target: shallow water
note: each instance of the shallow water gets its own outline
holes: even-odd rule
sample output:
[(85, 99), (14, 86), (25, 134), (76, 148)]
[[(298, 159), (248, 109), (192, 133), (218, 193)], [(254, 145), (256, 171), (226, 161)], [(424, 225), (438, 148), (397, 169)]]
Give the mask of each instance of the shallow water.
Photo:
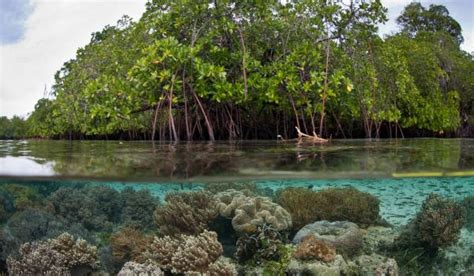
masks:
[[(330, 188), (353, 188), (371, 195), (379, 201), (380, 217), (396, 232), (403, 231), (420, 209), (426, 198), (433, 193), (458, 203), (466, 198), (474, 196), (474, 139), (407, 139), (403, 140), (336, 140), (327, 145), (304, 145), (263, 141), (171, 144), (167, 143), (100, 141), (71, 142), (67, 141), (0, 141), (0, 221), (2, 228), (0, 235), (0, 272), (5, 270), (6, 256), (17, 256), (21, 244), (55, 237), (62, 232), (68, 232), (97, 246), (100, 253), (101, 271), (116, 273), (121, 267), (114, 261), (110, 237), (132, 222), (141, 232), (160, 235), (153, 217), (155, 206), (166, 206), (166, 196), (173, 193), (207, 191), (213, 195), (229, 189), (248, 190), (255, 196), (264, 196), (275, 202), (282, 191), (289, 188), (301, 188), (306, 191), (318, 191)], [(458, 242), (437, 254), (437, 266), (426, 274), (469, 275), (474, 269), (474, 236), (472, 227), (474, 210), (469, 210), (471, 221), (462, 228)], [(233, 257), (236, 236), (227, 229), (219, 238), (228, 257)], [(410, 274), (409, 270), (400, 267), (401, 274)], [(145, 191), (144, 195), (131, 193), (129, 188), (134, 191)], [(290, 231), (287, 236), (290, 240), (295, 233)]]
[(327, 145), (317, 145), (299, 144), (291, 142), (259, 141), (216, 142), (168, 143), (102, 141), (0, 141), (0, 175), (9, 176), (49, 177), (118, 180), (164, 181), (173, 180), (206, 181), (272, 179), (292, 179), (303, 178), (307, 179), (389, 177), (407, 173), (441, 176), (460, 175), (474, 175), (474, 139), (416, 139), (394, 140), (360, 140), (334, 140)]

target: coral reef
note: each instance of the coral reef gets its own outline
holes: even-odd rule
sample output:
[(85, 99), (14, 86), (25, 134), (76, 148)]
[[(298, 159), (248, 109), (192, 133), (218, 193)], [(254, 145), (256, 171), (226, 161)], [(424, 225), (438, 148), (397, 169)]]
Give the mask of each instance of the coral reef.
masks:
[(299, 230), (293, 239), (293, 244), (300, 244), (304, 238), (308, 236), (312, 236), (329, 244), (336, 248), (337, 252), (345, 256), (351, 257), (359, 253), (363, 244), (363, 233), (359, 227), (354, 223), (343, 221), (330, 222), (328, 221), (320, 221), (307, 225)]
[(10, 194), (13, 199), (14, 205), (15, 210), (19, 211), (24, 210), (30, 208), (36, 208), (40, 206), (42, 198), (41, 196), (35, 188), (29, 186), (16, 184), (2, 184), (0, 187), (0, 191)]
[(291, 259), (287, 267), (285, 275), (295, 276), (302, 275), (348, 275), (348, 264), (341, 255), (336, 255), (333, 261), (328, 263), (320, 261), (311, 261), (309, 262), (296, 259), (295, 258)]
[(125, 188), (121, 193), (123, 200), (124, 205), (122, 212), (122, 222), (124, 226), (140, 228), (141, 229), (151, 229), (154, 225), (153, 217), (153, 213), (155, 209), (159, 204), (159, 200), (151, 195), (149, 190), (144, 189), (136, 191), (131, 188)]
[[(235, 265), (228, 260), (227, 258), (221, 257), (216, 261), (214, 262), (209, 265), (207, 274), (210, 276), (235, 276), (237, 275), (237, 271)], [(197, 275), (202, 275), (202, 273), (198, 273)]]
[(454, 201), (447, 199), (435, 194), (430, 194), (423, 203), (421, 209), (414, 219), (410, 222), (400, 236), (395, 242), (395, 245), (400, 248), (409, 248), (422, 247), (430, 251), (435, 251), (439, 248), (445, 248), (454, 244), (458, 241), (464, 221), (465, 211), (463, 207)]
[[(437, 266), (437, 262), (441, 262), (440, 257), (441, 249), (445, 249), (456, 244), (459, 239), (464, 221), (465, 210), (460, 204), (435, 194), (430, 194), (424, 201), (420, 210), (412, 220), (402, 230), (399, 236), (395, 240), (390, 250), (390, 254), (395, 258), (400, 266), (402, 274), (406, 274), (415, 273), (419, 271), (433, 271)], [(461, 262), (458, 258), (455, 263)], [(443, 269), (450, 269), (445, 266)]]
[(227, 218), (232, 218), (232, 225), (235, 231), (243, 233), (253, 233), (257, 232), (258, 227), (267, 224), (272, 226), (275, 230), (280, 231), (287, 229), (292, 225), (291, 215), (283, 208), (279, 205), (272, 202), (269, 198), (263, 197), (253, 197), (245, 195), (243, 192), (234, 190), (227, 190), (227, 191), (216, 194), (215, 197), (217, 201), (217, 209), (220, 215)]
[(278, 260), (280, 257), (280, 250), (283, 245), (283, 238), (280, 233), (268, 225), (262, 225), (264, 226), (259, 226), (256, 233), (249, 235), (243, 235), (237, 240), (236, 247), (235, 257), (241, 262), (246, 261), (251, 259), (259, 261), (262, 260)]
[(209, 193), (215, 194), (229, 190), (236, 190), (241, 191), (245, 194), (249, 196), (263, 196), (273, 198), (274, 194), (273, 190), (269, 188), (262, 189), (258, 187), (256, 183), (252, 182), (218, 182), (216, 183), (208, 183), (204, 186), (205, 190), (211, 192)]
[(358, 224), (363, 227), (380, 223), (381, 219), (379, 213), (379, 200), (375, 197), (367, 193), (359, 191), (353, 188), (330, 188), (319, 191), (314, 191), (303, 188), (286, 188), (278, 193), (276, 202), (291, 213), (293, 224), (293, 230), (297, 231), (306, 224), (321, 220), (336, 221), (340, 221), (347, 220)]
[(144, 264), (133, 262), (128, 262), (124, 264), (124, 265), (117, 275), (118, 276), (151, 276), (149, 275), (158, 276), (163, 276), (165, 275), (158, 266), (151, 264)]
[(78, 224), (72, 224), (68, 226), (67, 224), (45, 211), (33, 209), (27, 209), (23, 211), (15, 213), (8, 221), (4, 227), (2, 233), (2, 241), (5, 245), (5, 249), (2, 252), (2, 257), (4, 258), (16, 251), (24, 243), (45, 238), (51, 238), (57, 236), (63, 232), (68, 232), (89, 239), (89, 235), (88, 231)]
[(53, 213), (62, 218), (69, 223), (82, 223), (86, 229), (97, 231), (106, 230), (110, 230), (114, 224), (120, 220), (122, 204), (120, 195), (116, 190), (105, 187), (90, 187), (82, 189), (61, 188), (54, 192), (49, 198), (50, 205)]
[(14, 213), (15, 209), (14, 204), (14, 200), (10, 193), (6, 192), (7, 191), (0, 190), (0, 222), (4, 222), (5, 221)]
[(465, 226), (470, 232), (474, 231), (474, 196), (467, 196), (462, 200), (461, 205), (465, 208), (466, 214)]
[(223, 250), (222, 245), (217, 241), (217, 233), (205, 230), (197, 236), (184, 235), (180, 235), (176, 237), (166, 236), (162, 238), (155, 237), (154, 241), (149, 247), (145, 255), (147, 261), (158, 266), (162, 269), (174, 273), (196, 274), (203, 273), (210, 273), (210, 269), (232, 269), (231, 265), (214, 264), (222, 254)]
[(377, 253), (382, 253), (386, 252), (390, 248), (391, 248), (396, 238), (398, 237), (399, 233), (397, 230), (392, 228), (379, 226), (371, 226), (364, 230), (362, 253), (366, 254), (370, 254), (374, 252)]
[(357, 257), (354, 261), (349, 263), (349, 270), (356, 275), (376, 275), (395, 276), (399, 276), (399, 269), (397, 263), (395, 259), (389, 258), (376, 254), (372, 254), (370, 255), (362, 255)]
[(198, 234), (207, 228), (208, 223), (209, 223), (218, 216), (216, 208), (216, 201), (208, 192), (192, 192), (172, 193), (167, 195), (165, 199), (167, 204), (157, 207), (154, 213), (155, 222), (161, 234), (167, 235), (190, 234), (188, 235)]
[(144, 234), (138, 230), (131, 228), (124, 228), (119, 231), (115, 233), (110, 237), (110, 241), (112, 253), (115, 262), (122, 264), (128, 261), (142, 262), (145, 261), (143, 257), (143, 253), (146, 249), (148, 245), (152, 242), (152, 237)]
[(313, 260), (313, 259), (326, 262), (333, 262), (336, 256), (336, 252), (335, 248), (327, 243), (317, 239), (314, 235), (309, 235), (304, 237), (298, 246), (294, 253), (294, 257), (301, 260)]
[(79, 272), (90, 271), (98, 267), (97, 251), (96, 247), (91, 246), (84, 240), (80, 239), (76, 239), (71, 235), (67, 233), (63, 233), (54, 239), (38, 242), (25, 243), (20, 247), (18, 260), (10, 257), (7, 260), (8, 271), (12, 275), (71, 275)]

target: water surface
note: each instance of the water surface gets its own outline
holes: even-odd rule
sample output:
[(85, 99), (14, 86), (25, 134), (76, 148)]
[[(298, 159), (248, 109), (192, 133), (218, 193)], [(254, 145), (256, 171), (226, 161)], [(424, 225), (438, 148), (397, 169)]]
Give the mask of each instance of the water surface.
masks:
[(402, 176), (409, 174), (413, 176), (421, 175), (428, 176), (474, 175), (474, 139), (415, 139), (393, 140), (361, 140), (334, 140), (328, 145), (310, 145), (291, 142), (263, 141), (223, 141), (211, 143), (202, 142), (175, 143), (103, 141), (53, 141), (49, 140), (15, 141), (0, 141), (0, 175), (9, 176), (50, 177), (124, 180), (159, 181), (170, 180), (209, 181), (253, 179), (293, 179), (362, 178)]

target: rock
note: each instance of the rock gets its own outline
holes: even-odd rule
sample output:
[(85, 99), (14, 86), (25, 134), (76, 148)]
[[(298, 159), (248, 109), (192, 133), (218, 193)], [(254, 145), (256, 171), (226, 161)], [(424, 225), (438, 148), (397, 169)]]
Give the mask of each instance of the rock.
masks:
[(346, 275), (347, 270), (348, 266), (344, 259), (341, 255), (336, 255), (336, 256), (333, 262), (326, 263), (321, 261), (312, 261), (306, 262), (295, 259), (291, 259), (289, 264), (287, 268), (287, 275), (308, 275), (329, 276), (333, 276)]
[(318, 239), (312, 235), (307, 235), (301, 242), (294, 253), (294, 257), (301, 260), (313, 260), (313, 259), (326, 262), (330, 262), (334, 261), (336, 254), (335, 248), (331, 245)]
[(293, 239), (293, 243), (298, 244), (302, 241), (303, 238), (309, 235), (313, 235), (318, 239), (325, 241), (335, 247), (337, 252), (347, 256), (354, 256), (361, 250), (363, 243), (363, 231), (354, 223), (346, 221), (338, 221), (334, 222), (324, 221), (319, 221), (307, 225), (298, 231)]
[(399, 232), (393, 228), (377, 226), (374, 226), (362, 231), (365, 232), (363, 239), (363, 248), (362, 250), (364, 254), (370, 254), (374, 252), (379, 253), (390, 247), (393, 243), (395, 239), (399, 234)]
[(370, 255), (362, 255), (357, 257), (354, 261), (349, 263), (350, 271), (358, 275), (365, 276), (399, 276), (399, 271), (397, 263), (394, 259), (383, 256), (376, 254), (372, 254)]

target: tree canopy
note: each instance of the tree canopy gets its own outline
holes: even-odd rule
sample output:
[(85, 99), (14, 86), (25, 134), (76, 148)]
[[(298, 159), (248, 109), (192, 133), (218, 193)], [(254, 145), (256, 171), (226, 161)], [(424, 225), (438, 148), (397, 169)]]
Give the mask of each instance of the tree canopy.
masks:
[(125, 16), (115, 24), (93, 34), (90, 42), (78, 50), (75, 58), (66, 62), (56, 74), (51, 99), (41, 99), (27, 121), (29, 136), (41, 137), (155, 139), (169, 140), (218, 139), (273, 139), (279, 134), (286, 138), (295, 137), (295, 125), (307, 133), (314, 133), (326, 137), (391, 137), (407, 135), (460, 134), (460, 129), (471, 120), (473, 113), (473, 56), (459, 49), (462, 39), (461, 28), (444, 6), (432, 5), (427, 9), (417, 3), (410, 4), (398, 19), (402, 32), (383, 39), (377, 35), (377, 25), (386, 21), (386, 10), (379, 1), (356, 1), (344, 2), (319, 0), (267, 1), (152, 0), (147, 3), (145, 14), (136, 22)]

